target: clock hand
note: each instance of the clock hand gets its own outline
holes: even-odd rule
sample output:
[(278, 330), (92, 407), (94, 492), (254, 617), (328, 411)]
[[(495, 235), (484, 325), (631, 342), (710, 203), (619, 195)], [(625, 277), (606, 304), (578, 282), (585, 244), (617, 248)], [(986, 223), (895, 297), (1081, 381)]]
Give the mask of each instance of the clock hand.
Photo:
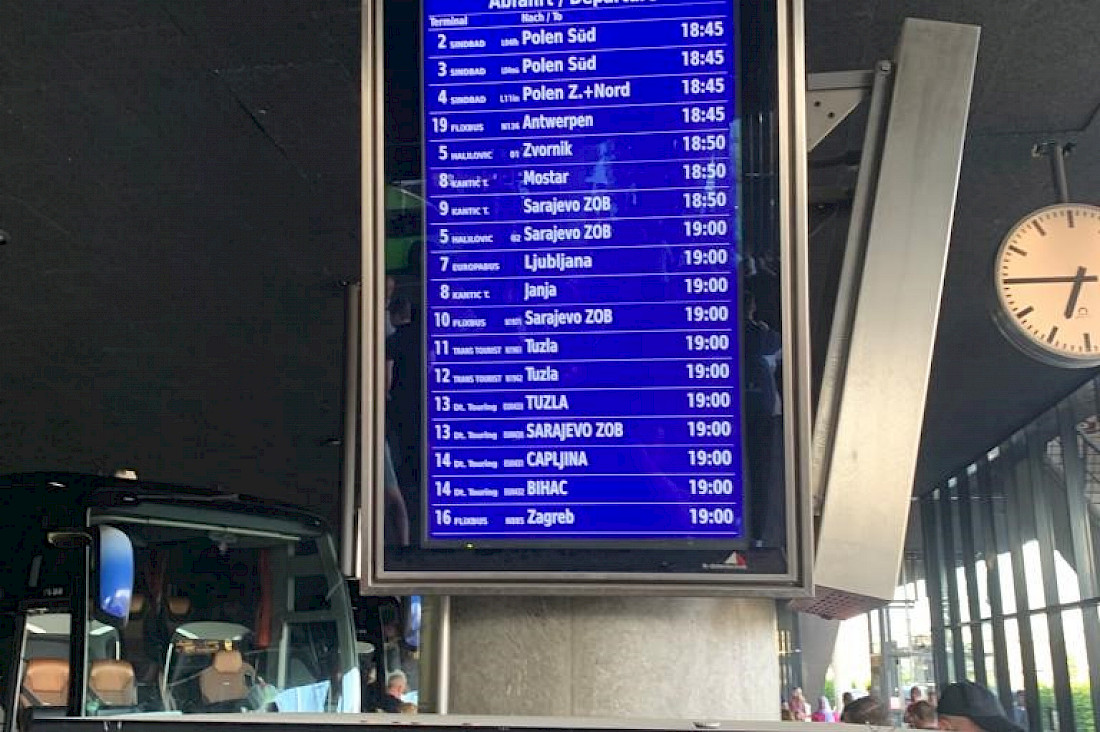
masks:
[(1072, 318), (1075, 311), (1077, 302), (1084, 282), (1086, 277), (1086, 267), (1079, 267), (1073, 281), (1073, 286), (1071, 290), (1064, 314), (1066, 319)]
[(1008, 278), (1002, 281), (1005, 284), (1037, 284), (1056, 283), (1097, 282), (1100, 277), (1093, 275), (1083, 276), (1079, 273), (1078, 275), (1070, 276), (1038, 277), (1030, 277)]

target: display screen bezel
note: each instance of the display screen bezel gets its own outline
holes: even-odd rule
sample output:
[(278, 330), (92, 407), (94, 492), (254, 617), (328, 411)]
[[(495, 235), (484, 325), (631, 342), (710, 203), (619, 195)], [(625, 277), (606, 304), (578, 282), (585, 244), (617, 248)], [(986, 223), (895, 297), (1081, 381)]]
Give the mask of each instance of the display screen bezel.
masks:
[[(805, 594), (810, 582), (808, 447), (808, 368), (805, 275), (804, 219), (793, 206), (804, 204), (804, 144), (801, 105), (801, 3), (795, 0), (737, 4), (738, 13), (770, 14), (774, 22), (753, 52), (772, 55), (764, 63), (771, 78), (757, 78), (757, 86), (772, 93), (767, 108), (741, 109), (772, 129), (774, 143), (769, 150), (742, 150), (742, 157), (754, 155), (750, 171), (741, 170), (742, 191), (747, 173), (770, 180), (771, 194), (763, 199), (778, 210), (773, 234), (780, 257), (775, 300), (779, 305), (784, 354), (782, 377), (782, 462), (785, 474), (782, 499), (785, 539), (781, 546), (757, 550), (740, 540), (711, 542), (655, 540), (640, 548), (614, 548), (604, 543), (552, 545), (540, 540), (536, 546), (507, 544), (442, 546), (436, 544), (398, 547), (386, 541), (384, 497), (381, 490), (364, 490), (363, 563), (365, 587), (453, 593), (494, 591), (528, 594), (551, 588), (580, 593), (646, 591), (679, 594), (762, 594), (788, 596)], [(364, 270), (379, 278), (379, 245), (364, 256)], [(374, 42), (382, 43), (382, 13), (376, 14)], [(378, 310), (365, 306), (364, 313), (380, 318)], [(752, 26), (741, 21), (742, 36)]]

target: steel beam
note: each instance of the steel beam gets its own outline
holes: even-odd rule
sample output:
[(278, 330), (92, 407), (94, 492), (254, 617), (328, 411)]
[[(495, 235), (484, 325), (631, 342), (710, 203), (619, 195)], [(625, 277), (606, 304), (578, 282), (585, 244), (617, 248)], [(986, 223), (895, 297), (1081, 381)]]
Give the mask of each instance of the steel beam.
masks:
[(815, 583), (874, 605), (892, 599), (901, 560), (922, 424), (975, 67), (980, 29), (972, 26), (908, 18), (901, 29), (887, 132), (884, 140), (848, 349), (845, 375), (837, 403), (835, 436), (822, 479), (824, 495), (815, 566)]
[(992, 632), (995, 684), (1003, 707), (1007, 710), (1012, 708), (1014, 696), (1008, 662), (1007, 639), (1003, 625), (1004, 609), (1001, 588), (1001, 573), (1005, 568), (1000, 566), (999, 555), (1004, 536), (998, 526), (992, 483), (994, 467), (988, 457), (982, 457), (977, 464), (977, 494), (979, 498), (979, 508), (984, 526), (984, 552), (987, 570), (988, 595), (990, 608)]
[(1023, 555), (1025, 534), (1020, 521), (1033, 510), (1025, 495), (1028, 489), (1027, 464), (1028, 455), (1023, 438), (1016, 434), (1002, 449), (1002, 458), (1006, 463), (1004, 491), (1007, 501), (1008, 538), (1012, 560), (1017, 627), (1030, 730), (1035, 731), (1042, 729), (1041, 706), (1036, 669), (1034, 638), (1032, 632), (1028, 580)]

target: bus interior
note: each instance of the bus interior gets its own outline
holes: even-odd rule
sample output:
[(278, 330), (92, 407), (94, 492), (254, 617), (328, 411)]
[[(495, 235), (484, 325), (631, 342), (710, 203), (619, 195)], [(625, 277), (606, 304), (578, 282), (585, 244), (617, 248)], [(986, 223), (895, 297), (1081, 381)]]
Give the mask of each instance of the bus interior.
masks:
[[(361, 685), (350, 599), (328, 535), (282, 516), (251, 514), (227, 515), (223, 509), (165, 503), (145, 502), (90, 511), (90, 524), (122, 530), (133, 546), (133, 588), (126, 621), (112, 624), (94, 609), (86, 623), (87, 668), (83, 713), (98, 716), (142, 712), (181, 714), (209, 712), (359, 712)], [(28, 609), (20, 652), (20, 706), (56, 707), (67, 705), (70, 682), (70, 614), (51, 608)]]

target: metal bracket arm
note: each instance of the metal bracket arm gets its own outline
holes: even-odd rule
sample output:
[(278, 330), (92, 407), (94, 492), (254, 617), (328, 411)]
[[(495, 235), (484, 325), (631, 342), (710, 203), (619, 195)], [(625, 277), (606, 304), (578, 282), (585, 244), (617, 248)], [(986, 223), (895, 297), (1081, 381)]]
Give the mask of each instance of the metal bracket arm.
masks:
[(811, 151), (841, 123), (862, 101), (870, 96), (875, 74), (870, 70), (816, 73), (807, 75), (806, 107), (807, 149)]

